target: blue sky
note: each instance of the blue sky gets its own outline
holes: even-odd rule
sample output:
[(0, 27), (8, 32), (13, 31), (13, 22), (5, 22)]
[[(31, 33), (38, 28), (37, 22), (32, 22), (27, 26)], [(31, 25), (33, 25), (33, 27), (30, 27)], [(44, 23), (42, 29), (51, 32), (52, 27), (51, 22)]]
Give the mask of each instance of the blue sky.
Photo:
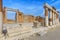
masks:
[[(27, 15), (30, 14), (30, 15), (34, 15), (34, 16), (41, 16), (41, 17), (44, 17), (44, 8), (43, 8), (44, 3), (48, 3), (50, 6), (54, 6), (57, 9), (57, 11), (60, 11), (60, 0), (3, 0), (3, 8), (4, 6), (9, 8), (19, 9), (21, 13), (22, 12)], [(11, 18), (14, 19), (14, 15), (13, 14), (10, 14), (10, 15), (9, 14), (7, 15), (8, 16), (8, 18)], [(11, 17), (10, 15), (12, 15)], [(13, 17), (12, 17), (13, 16)]]

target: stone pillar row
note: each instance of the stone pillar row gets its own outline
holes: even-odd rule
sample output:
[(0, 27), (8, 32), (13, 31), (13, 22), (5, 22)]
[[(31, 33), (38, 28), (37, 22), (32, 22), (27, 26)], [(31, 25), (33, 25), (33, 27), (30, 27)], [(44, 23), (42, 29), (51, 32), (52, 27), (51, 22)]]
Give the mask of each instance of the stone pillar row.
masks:
[[(57, 13), (56, 13), (52, 10), (48, 9), (50, 8), (45, 7), (45, 26), (49, 26), (50, 23), (50, 26), (53, 25), (57, 24), (59, 22), (59, 18)], [(49, 19), (48, 13), (50, 13), (50, 17)]]

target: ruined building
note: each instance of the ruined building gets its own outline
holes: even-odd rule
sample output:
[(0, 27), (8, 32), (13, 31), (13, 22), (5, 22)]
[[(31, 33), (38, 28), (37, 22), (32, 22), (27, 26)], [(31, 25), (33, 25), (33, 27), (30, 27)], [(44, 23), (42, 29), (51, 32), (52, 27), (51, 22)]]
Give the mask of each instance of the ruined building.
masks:
[[(58, 23), (59, 25), (59, 15), (55, 8), (50, 6), (49, 5), (45, 3), (44, 6), (45, 11), (44, 9), (45, 13), (44, 16), (45, 14), (45, 18), (43, 18), (39, 16), (27, 15), (23, 15), (25, 14), (21, 12), (17, 9), (10, 8), (4, 7), (3, 9), (2, 4), (2, 0), (0, 0), (0, 40), (6, 40), (4, 39), (11, 40), (16, 40), (23, 39), (37, 33), (37, 34), (41, 34), (39, 33), (42, 32), (42, 29), (44, 33), (47, 29), (52, 28), (53, 25), (53, 28), (56, 24), (56, 27)], [(6, 16), (7, 12), (7, 11), (11, 11), (16, 13), (15, 18), (15, 20), (8, 20)], [(49, 14), (51, 15), (48, 15)], [(50, 16), (50, 17), (49, 18), (49, 16)]]

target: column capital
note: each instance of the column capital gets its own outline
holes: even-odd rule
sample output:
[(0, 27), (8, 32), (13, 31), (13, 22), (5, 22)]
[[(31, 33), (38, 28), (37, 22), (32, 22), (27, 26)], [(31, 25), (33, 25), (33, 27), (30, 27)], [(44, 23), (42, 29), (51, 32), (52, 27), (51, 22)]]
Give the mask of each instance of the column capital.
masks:
[(48, 16), (48, 8), (45, 8), (45, 16)]

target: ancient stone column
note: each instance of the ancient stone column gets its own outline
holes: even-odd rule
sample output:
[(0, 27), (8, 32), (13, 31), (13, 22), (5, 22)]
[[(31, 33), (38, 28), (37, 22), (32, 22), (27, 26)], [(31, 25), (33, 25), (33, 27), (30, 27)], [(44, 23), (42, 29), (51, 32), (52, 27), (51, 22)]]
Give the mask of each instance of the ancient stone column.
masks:
[(56, 23), (56, 25), (58, 21), (57, 18), (57, 12), (56, 15), (56, 21), (55, 19)]
[(59, 15), (57, 19), (58, 19), (58, 25), (59, 23)]
[(50, 25), (52, 25), (52, 11), (50, 9)]
[(17, 10), (16, 15), (16, 21), (18, 24), (18, 14), (19, 12)]
[(57, 15), (58, 17), (57, 18), (59, 24), (59, 15)]
[(48, 26), (48, 8), (45, 7), (45, 26)]
[(58, 13), (56, 17), (57, 23), (58, 25), (59, 22), (59, 17)]
[(54, 17), (54, 11), (53, 14), (52, 13), (53, 16), (53, 20), (52, 18), (53, 22), (53, 26), (55, 24)]
[(55, 20), (54, 18), (55, 25), (56, 23), (56, 12), (54, 15)]
[(7, 11), (6, 7), (4, 7), (3, 18), (3, 23), (7, 23), (6, 12), (7, 14), (6, 10)]
[(19, 23), (19, 18), (18, 17), (19, 13), (19, 9), (17, 12), (16, 10), (16, 23)]
[(2, 9), (2, 0), (0, 0), (0, 33), (2, 30), (2, 26), (3, 20)]

